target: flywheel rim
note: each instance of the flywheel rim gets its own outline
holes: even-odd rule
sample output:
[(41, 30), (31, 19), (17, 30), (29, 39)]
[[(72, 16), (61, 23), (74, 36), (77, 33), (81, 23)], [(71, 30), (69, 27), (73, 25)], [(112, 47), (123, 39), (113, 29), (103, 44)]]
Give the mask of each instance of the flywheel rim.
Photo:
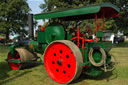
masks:
[(66, 40), (57, 40), (53, 42), (46, 48), (44, 55), (44, 62), (45, 68), (50, 77), (55, 81), (59, 83), (61, 83), (66, 84), (71, 82), (79, 77), (82, 71), (82, 66), (83, 60), (82, 55), (79, 49), (75, 44), (70, 41)]

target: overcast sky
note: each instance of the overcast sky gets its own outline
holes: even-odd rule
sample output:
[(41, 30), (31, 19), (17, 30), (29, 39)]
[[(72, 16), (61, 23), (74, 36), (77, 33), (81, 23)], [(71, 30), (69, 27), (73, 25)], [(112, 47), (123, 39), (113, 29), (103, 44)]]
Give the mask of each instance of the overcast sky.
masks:
[[(32, 11), (30, 13), (36, 14), (41, 13), (42, 9), (40, 9), (39, 5), (40, 7), (40, 4), (44, 3), (44, 0), (27, 0), (28, 3), (30, 8), (31, 8)], [(42, 25), (43, 23), (43, 21), (42, 20), (38, 20), (38, 25)]]

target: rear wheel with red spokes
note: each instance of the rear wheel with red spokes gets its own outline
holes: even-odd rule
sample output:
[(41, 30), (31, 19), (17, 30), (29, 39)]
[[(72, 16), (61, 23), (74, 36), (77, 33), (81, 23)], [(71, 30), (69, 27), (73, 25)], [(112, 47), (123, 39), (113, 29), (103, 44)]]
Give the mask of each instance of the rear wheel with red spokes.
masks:
[(47, 72), (51, 78), (55, 81), (59, 83), (63, 83), (64, 84), (72, 82), (74, 80), (79, 77), (82, 71), (82, 67), (83, 68), (81, 64), (83, 63), (83, 60), (82, 55), (79, 49), (75, 44), (70, 41), (66, 40), (59, 40), (52, 42), (46, 49), (44, 55), (44, 64)]

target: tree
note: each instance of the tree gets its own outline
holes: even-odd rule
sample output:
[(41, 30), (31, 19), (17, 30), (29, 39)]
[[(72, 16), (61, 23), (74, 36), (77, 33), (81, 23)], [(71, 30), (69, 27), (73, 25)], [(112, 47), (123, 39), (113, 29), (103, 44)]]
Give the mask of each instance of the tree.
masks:
[(114, 23), (113, 23), (111, 28), (109, 28), (115, 32), (119, 31), (117, 30), (123, 31), (125, 35), (128, 35), (128, 22), (127, 24), (128, 20), (128, 0), (103, 0), (103, 2), (110, 2), (114, 4), (119, 7), (120, 11), (120, 16), (116, 18), (113, 19)]
[(0, 0), (0, 31), (6, 34), (6, 39), (9, 39), (9, 34), (11, 31), (16, 32), (21, 32), (19, 31), (23, 29), (20, 29), (24, 27), (27, 25), (27, 21), (28, 17), (27, 19), (27, 14), (29, 11), (30, 10), (28, 5), (26, 1), (27, 0)]
[(119, 6), (120, 10), (120, 17), (116, 19), (115, 18), (116, 21), (116, 25), (117, 23), (118, 30), (123, 31), (124, 31), (124, 34), (127, 35), (128, 35), (128, 0), (118, 0), (117, 5)]

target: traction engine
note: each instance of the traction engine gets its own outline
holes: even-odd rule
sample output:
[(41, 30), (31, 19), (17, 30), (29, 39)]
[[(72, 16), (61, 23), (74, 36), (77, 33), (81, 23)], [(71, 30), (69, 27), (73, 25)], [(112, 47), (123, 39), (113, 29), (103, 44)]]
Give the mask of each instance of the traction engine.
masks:
[[(76, 25), (75, 31), (71, 30), (72, 31), (67, 31), (65, 27), (62, 24), (58, 23), (50, 23), (46, 26), (41, 29), (44, 29), (38, 32), (37, 33), (37, 39), (36, 41), (33, 37), (33, 15), (29, 13), (29, 21), (30, 35), (30, 40), (23, 40), (16, 43), (10, 47), (10, 51), (8, 54), (7, 62), (13, 70), (17, 70), (32, 66), (36, 63), (38, 59), (43, 59), (43, 62), (46, 70), (49, 76), (55, 81), (59, 83), (66, 84), (71, 82), (76, 79), (80, 76), (82, 72), (90, 76), (95, 77), (99, 76), (100, 75), (104, 72), (111, 71), (115, 69), (116, 63), (112, 62), (112, 60), (113, 56), (109, 54), (110, 49), (111, 50), (112, 46), (112, 42), (110, 41), (105, 41), (103, 37), (105, 29), (105, 18), (114, 17), (120, 16), (119, 15), (119, 10), (113, 4), (109, 3), (102, 3), (102, 4), (94, 6), (82, 7), (83, 8), (72, 9), (61, 11), (47, 13), (34, 15), (34, 19), (38, 20), (39, 19), (52, 19), (56, 18), (65, 21), (69, 20), (67, 21), (79, 20), (79, 22), (84, 19), (95, 19), (95, 39), (90, 39), (81, 35), (80, 30), (80, 23)], [(38, 57), (36, 53), (39, 53), (43, 55), (43, 58)], [(75, 34), (75, 36), (72, 36), (73, 31)]]

